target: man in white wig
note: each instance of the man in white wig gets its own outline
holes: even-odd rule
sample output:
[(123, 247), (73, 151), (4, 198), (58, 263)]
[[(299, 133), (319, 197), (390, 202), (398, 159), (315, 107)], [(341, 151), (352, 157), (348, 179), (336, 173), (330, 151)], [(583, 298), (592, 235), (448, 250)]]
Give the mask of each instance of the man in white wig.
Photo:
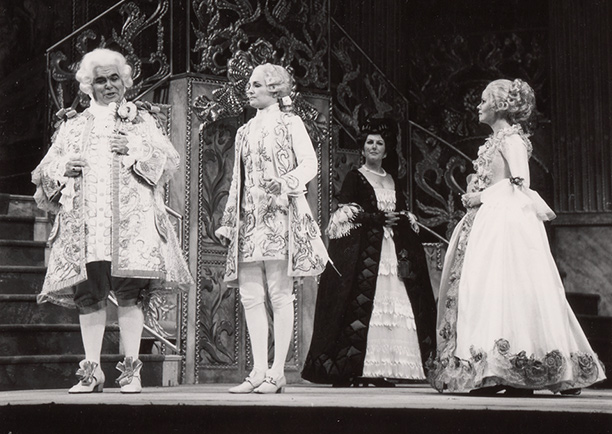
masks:
[(117, 381), (123, 393), (139, 393), (141, 389), (139, 350), (144, 321), (142, 300), (151, 296), (150, 291), (176, 289), (193, 283), (165, 209), (163, 197), (164, 186), (178, 167), (179, 155), (159, 128), (149, 112), (124, 99), (125, 91), (133, 85), (132, 70), (121, 53), (107, 49), (95, 49), (83, 57), (76, 75), (81, 90), (91, 97), (91, 106), (81, 113), (70, 111), (54, 136), (51, 148), (33, 173), (33, 182), (36, 186), (35, 199), (40, 207), (57, 215), (50, 237), (51, 250), (46, 277), (38, 302), (49, 302), (78, 309), (85, 356), (77, 373), (80, 381), (70, 389), (70, 393), (102, 392), (106, 376), (101, 368), (101, 350), (106, 321), (107, 297), (112, 290), (118, 302), (118, 318), (122, 347), (126, 358), (116, 366), (122, 372)]

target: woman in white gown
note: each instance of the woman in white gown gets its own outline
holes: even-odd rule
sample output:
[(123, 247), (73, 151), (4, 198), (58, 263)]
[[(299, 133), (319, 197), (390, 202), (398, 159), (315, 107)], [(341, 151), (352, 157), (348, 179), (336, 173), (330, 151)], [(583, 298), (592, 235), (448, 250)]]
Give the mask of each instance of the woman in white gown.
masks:
[(529, 189), (530, 178), (528, 163), (533, 148), (521, 125), (528, 121), (535, 106), (533, 90), (527, 83), (517, 80), (495, 80), (485, 88), (479, 107), (479, 121), (492, 127), (493, 133), (480, 148), (474, 166), (477, 174), (470, 175), (467, 192), (462, 199), (468, 211), (454, 231), (445, 260), (438, 303), (437, 354), (430, 372), (430, 382), (438, 391), (465, 392), (487, 395), (506, 390), (506, 395), (527, 396), (540, 388), (567, 394), (578, 394), (582, 388), (605, 379), (604, 368), (592, 349), (566, 300), (563, 286), (552, 256), (542, 221), (552, 219), (556, 216), (535, 191)]

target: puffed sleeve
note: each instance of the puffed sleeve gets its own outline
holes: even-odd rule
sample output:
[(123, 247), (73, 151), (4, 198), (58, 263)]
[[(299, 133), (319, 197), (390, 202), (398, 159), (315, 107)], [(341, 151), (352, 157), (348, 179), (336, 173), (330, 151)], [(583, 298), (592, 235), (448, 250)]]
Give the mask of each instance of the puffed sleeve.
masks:
[(296, 115), (291, 115), (287, 117), (288, 136), (287, 139), (290, 140), (297, 164), (293, 170), (285, 173), (278, 178), (281, 183), (281, 193), (300, 193), (305, 190), (307, 183), (317, 175), (318, 165), (316, 154), (309, 136), (305, 127), (300, 117)]
[(508, 137), (501, 148), (502, 155), (508, 164), (510, 172), (511, 180), (513, 184), (527, 188), (529, 188), (530, 180), (529, 166), (528, 164), (529, 156), (527, 148), (523, 140), (519, 135), (515, 134)]

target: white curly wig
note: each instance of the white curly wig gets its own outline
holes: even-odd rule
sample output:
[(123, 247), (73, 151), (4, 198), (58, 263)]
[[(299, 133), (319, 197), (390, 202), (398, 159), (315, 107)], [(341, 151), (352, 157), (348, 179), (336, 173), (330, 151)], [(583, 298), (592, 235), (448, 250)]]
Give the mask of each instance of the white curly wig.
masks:
[(516, 79), (512, 81), (505, 79), (499, 79), (489, 83), (486, 89), (491, 96), (495, 104), (496, 111), (502, 113), (512, 125), (518, 123), (523, 124), (529, 121), (535, 109), (535, 95), (533, 89), (527, 83), (520, 79)]
[(133, 84), (132, 75), (132, 67), (128, 65), (124, 56), (120, 53), (116, 51), (104, 48), (98, 48), (84, 55), (81, 61), (75, 77), (79, 84), (80, 90), (86, 94), (92, 96), (93, 94), (93, 87), (94, 71), (96, 67), (103, 66), (115, 65), (119, 73), (121, 79), (126, 89), (130, 88)]
[(264, 79), (267, 90), (276, 98), (281, 98), (290, 95), (291, 93), (294, 82), (291, 75), (283, 66), (267, 63), (256, 66), (253, 71), (253, 73), (257, 70), (261, 70), (264, 75)]

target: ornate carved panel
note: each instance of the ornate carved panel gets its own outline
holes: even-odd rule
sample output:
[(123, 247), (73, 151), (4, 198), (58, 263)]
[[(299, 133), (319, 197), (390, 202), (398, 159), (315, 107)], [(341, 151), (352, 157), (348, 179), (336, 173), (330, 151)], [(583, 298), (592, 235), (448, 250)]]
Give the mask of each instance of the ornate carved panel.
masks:
[(465, 177), (472, 169), (472, 165), (468, 158), (450, 147), (443, 141), (423, 130), (413, 127), (411, 131), (412, 147), (412, 161), (414, 169), (413, 180), (413, 190), (414, 210), (422, 224), (433, 230), (438, 230), (440, 235), (445, 239), (449, 240), (455, 226), (464, 215), (464, 209), (461, 203), (460, 195), (465, 192)]
[(88, 106), (89, 98), (79, 92), (74, 76), (83, 55), (95, 48), (102, 47), (110, 48), (122, 52), (133, 69), (134, 86), (126, 92), (126, 97), (129, 99), (141, 93), (169, 74), (170, 70), (169, 58), (170, 48), (170, 0), (157, 0), (148, 2), (128, 2), (109, 9), (105, 15), (87, 25), (84, 29), (55, 45), (47, 53), (49, 81), (49, 109), (54, 111), (69, 106), (76, 108), (79, 103), (84, 106)]
[(333, 91), (333, 157), (332, 166), (333, 193), (336, 194), (339, 190), (346, 173), (352, 168), (360, 165), (362, 144), (358, 140), (360, 128), (366, 120), (386, 118), (395, 121), (398, 127), (392, 154), (384, 163), (387, 170), (400, 180), (400, 186), (407, 194), (409, 190), (407, 186), (409, 168), (407, 163), (408, 155), (408, 101), (397, 89), (341, 27), (332, 21), (331, 31), (331, 79), (334, 84)]
[(550, 144), (549, 132), (546, 127), (549, 122), (549, 92), (546, 72), (547, 64), (546, 52), (547, 40), (545, 32), (537, 28), (517, 33), (507, 32), (466, 35), (455, 34), (446, 38), (421, 38), (410, 47), (412, 55), (408, 58), (410, 89), (408, 97), (411, 103), (411, 139), (413, 207), (421, 222), (444, 238), (448, 238), (464, 211), (460, 201), (465, 185), (465, 176), (473, 171), (471, 162), (490, 131), (486, 126), (479, 125), (476, 106), (487, 83), (498, 78), (523, 78), (532, 85), (536, 93), (539, 109), (535, 121), (541, 127), (533, 138), (534, 149), (532, 186), (537, 189), (546, 197), (548, 190)]
[(237, 51), (242, 50), (257, 39), (262, 38), (272, 42), (279, 54), (278, 63), (285, 65), (290, 65), (294, 68), (296, 81), (303, 87), (328, 89), (328, 68), (327, 64), (328, 46), (328, 0), (309, 0), (305, 1), (283, 0), (272, 2), (264, 0), (218, 0), (212, 1), (192, 0), (191, 4), (195, 18), (192, 24), (196, 38), (192, 51), (194, 53), (192, 63), (196, 72), (224, 75), (227, 70), (228, 61)]

